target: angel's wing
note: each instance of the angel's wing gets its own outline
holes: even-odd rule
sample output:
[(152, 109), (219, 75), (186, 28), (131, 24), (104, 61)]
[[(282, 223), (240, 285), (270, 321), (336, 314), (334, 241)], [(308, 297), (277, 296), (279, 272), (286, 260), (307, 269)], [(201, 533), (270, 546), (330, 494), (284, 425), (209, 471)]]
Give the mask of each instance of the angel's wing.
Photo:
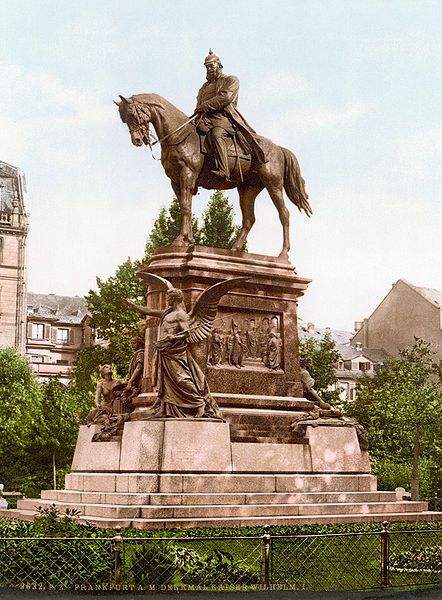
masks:
[(158, 287), (163, 290), (167, 291), (173, 288), (172, 284), (166, 279), (162, 277), (146, 271), (137, 271), (137, 276), (144, 282), (154, 287)]
[(212, 329), (214, 320), (216, 315), (219, 302), (222, 296), (232, 289), (249, 279), (248, 277), (238, 277), (218, 283), (210, 287), (203, 291), (196, 301), (189, 315), (192, 319), (193, 323), (189, 331), (187, 339), (189, 343), (199, 342), (208, 337)]

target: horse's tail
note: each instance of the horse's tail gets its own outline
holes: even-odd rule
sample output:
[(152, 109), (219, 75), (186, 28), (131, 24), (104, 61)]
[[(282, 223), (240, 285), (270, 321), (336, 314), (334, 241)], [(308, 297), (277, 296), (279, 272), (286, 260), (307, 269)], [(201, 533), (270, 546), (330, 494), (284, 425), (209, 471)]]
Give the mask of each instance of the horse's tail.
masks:
[(284, 157), (284, 189), (289, 199), (297, 206), (300, 211), (304, 210), (308, 217), (312, 215), (312, 210), (308, 200), (308, 195), (305, 189), (305, 182), (301, 174), (298, 161), (294, 154), (288, 149), (281, 147)]

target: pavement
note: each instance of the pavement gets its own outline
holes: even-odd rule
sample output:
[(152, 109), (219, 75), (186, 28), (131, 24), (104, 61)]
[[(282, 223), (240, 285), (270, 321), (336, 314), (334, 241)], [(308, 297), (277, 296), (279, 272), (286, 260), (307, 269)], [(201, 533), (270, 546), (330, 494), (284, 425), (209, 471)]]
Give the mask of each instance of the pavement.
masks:
[(367, 591), (313, 592), (278, 590), (270, 590), (251, 592), (215, 592), (193, 591), (135, 592), (122, 591), (118, 592), (65, 592), (30, 590), (8, 590), (0, 589), (0, 600), (125, 600), (265, 600), (392, 600), (442, 600), (442, 583), (441, 586), (424, 589), (395, 591), (391, 590)]

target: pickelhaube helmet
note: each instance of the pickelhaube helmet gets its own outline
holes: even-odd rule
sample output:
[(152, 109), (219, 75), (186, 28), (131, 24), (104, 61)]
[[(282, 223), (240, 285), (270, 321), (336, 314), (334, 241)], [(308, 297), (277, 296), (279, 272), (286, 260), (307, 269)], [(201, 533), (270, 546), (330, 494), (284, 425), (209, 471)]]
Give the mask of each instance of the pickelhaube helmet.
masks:
[(215, 62), (219, 63), (220, 67), (223, 68), (223, 66), (219, 57), (214, 54), (211, 48), (209, 49), (209, 53), (205, 59), (204, 64), (206, 66), (210, 63)]

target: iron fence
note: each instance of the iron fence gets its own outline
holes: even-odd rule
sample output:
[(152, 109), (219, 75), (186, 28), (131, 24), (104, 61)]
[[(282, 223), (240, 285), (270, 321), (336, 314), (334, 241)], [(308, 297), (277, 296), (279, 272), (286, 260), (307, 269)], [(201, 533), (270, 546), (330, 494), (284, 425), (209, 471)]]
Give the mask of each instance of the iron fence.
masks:
[(0, 537), (0, 588), (51, 590), (221, 590), (246, 590), (269, 589), (322, 591), (331, 590), (367, 590), (391, 587), (421, 586), (436, 585), (441, 582), (442, 568), (442, 530), (389, 530), (385, 522), (382, 530), (374, 532), (303, 535), (272, 535), (267, 527), (261, 536), (231, 537), (122, 537), (120, 533), (111, 538), (38, 538)]

